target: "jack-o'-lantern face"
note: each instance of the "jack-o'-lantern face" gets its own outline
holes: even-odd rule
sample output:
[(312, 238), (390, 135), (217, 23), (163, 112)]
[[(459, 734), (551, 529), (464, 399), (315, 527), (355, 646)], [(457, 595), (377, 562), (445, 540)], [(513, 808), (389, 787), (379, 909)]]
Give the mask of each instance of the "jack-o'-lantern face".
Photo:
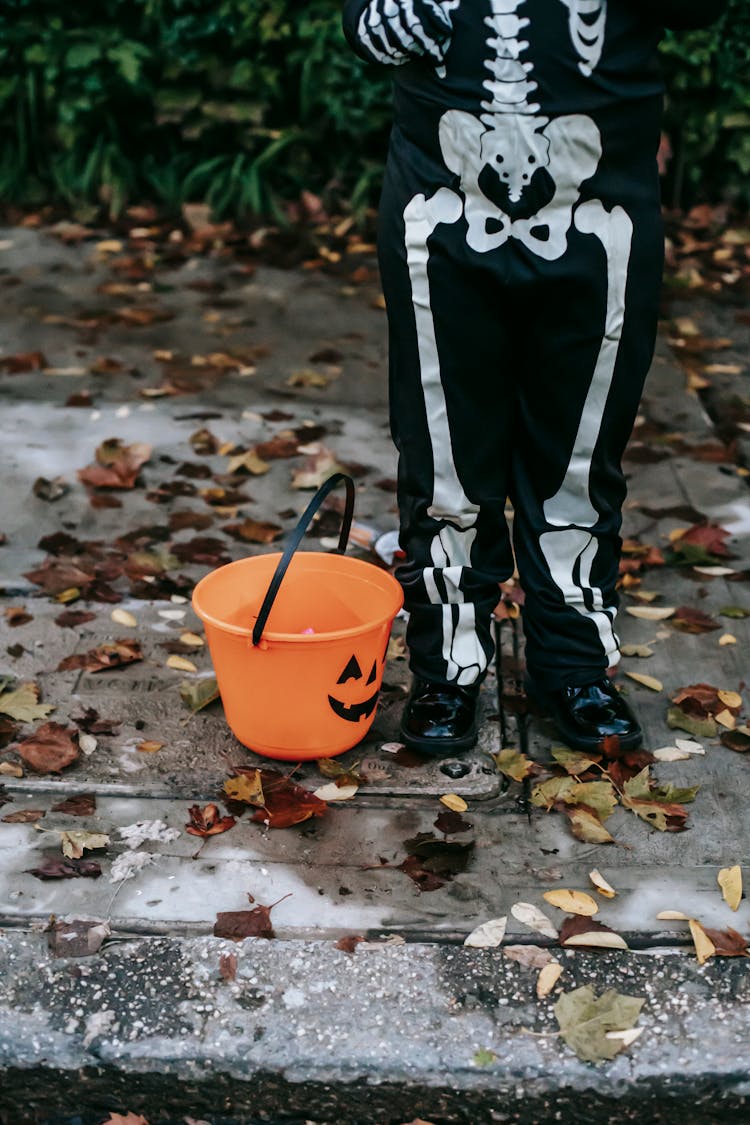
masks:
[[(366, 677), (356, 655), (352, 654), (337, 680), (338, 689), (336, 697), (329, 694), (328, 701), (335, 714), (349, 722), (357, 722), (372, 715), (377, 703), (379, 690), (371, 688), (377, 679), (377, 660), (373, 660), (371, 667), (367, 669)], [(367, 694), (363, 697), (363, 686)]]

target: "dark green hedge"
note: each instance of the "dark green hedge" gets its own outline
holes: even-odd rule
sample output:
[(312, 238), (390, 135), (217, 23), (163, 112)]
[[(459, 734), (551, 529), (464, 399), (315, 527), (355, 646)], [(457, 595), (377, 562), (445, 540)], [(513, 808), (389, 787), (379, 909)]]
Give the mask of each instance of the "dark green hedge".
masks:
[[(184, 200), (210, 202), (218, 215), (283, 214), (281, 204), (306, 188), (360, 206), (373, 199), (379, 177), (389, 116), (388, 82), (381, 73), (364, 68), (342, 42), (338, 0), (97, 0), (4, 0), (0, 8), (0, 198), (16, 204), (101, 202), (115, 215), (127, 201), (151, 199), (175, 210)], [(715, 196), (737, 191), (750, 172), (750, 14), (746, 0), (732, 0), (724, 22), (712, 30), (666, 40), (664, 54), (671, 87), (668, 121), (675, 153), (672, 191), (686, 201), (695, 194)]]

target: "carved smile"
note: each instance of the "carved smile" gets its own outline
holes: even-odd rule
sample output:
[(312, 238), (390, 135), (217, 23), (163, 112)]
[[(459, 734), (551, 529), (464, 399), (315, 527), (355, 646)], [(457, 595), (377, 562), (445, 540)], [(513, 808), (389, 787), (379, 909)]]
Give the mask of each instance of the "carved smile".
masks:
[(358, 722), (363, 718), (368, 717), (372, 714), (376, 706), (379, 692), (377, 691), (364, 702), (348, 705), (330, 695), (328, 697), (329, 704), (334, 712), (343, 719), (350, 722)]

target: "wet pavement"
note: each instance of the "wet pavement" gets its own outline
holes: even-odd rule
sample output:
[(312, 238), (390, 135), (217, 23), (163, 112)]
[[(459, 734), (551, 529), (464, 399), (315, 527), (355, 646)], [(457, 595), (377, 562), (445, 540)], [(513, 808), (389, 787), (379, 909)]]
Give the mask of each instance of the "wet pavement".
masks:
[[(402, 647), (393, 644), (375, 725), (363, 743), (337, 760), (367, 778), (354, 797), (295, 827), (274, 832), (243, 817), (229, 832), (202, 841), (184, 832), (190, 805), (219, 799), (232, 767), (273, 766), (242, 747), (227, 728), (218, 702), (193, 715), (180, 698), (180, 685), (212, 674), (207, 648), (190, 649), (194, 673), (167, 666), (168, 648), (187, 631), (203, 633), (184, 592), (150, 599), (119, 584), (122, 601), (60, 604), (24, 576), (44, 562), (39, 538), (61, 532), (107, 544), (136, 528), (163, 525), (171, 554), (169, 574), (186, 590), (210, 568), (190, 562), (196, 535), (218, 539), (222, 558), (275, 548), (237, 543), (222, 527), (247, 517), (291, 528), (312, 493), (292, 487), (294, 472), (323, 445), (357, 474), (357, 521), (382, 533), (395, 528), (395, 455), (388, 436), (385, 400), (385, 319), (372, 276), (356, 284), (312, 270), (239, 272), (231, 259), (195, 258), (144, 283), (112, 282), (112, 256), (92, 242), (67, 247), (49, 232), (0, 230), (2, 355), (43, 352), (41, 370), (1, 375), (0, 457), (3, 467), (0, 574), (3, 608), (24, 606), (31, 621), (3, 626), (1, 677), (36, 682), (55, 722), (65, 723), (93, 708), (117, 727), (58, 776), (20, 772), (12, 743), (0, 753), (8, 812), (44, 811), (37, 821), (0, 824), (0, 1065), (8, 1076), (0, 1092), (0, 1120), (42, 1122), (65, 1112), (95, 1125), (108, 1109), (138, 1109), (152, 1124), (179, 1121), (178, 1111), (215, 1122), (268, 1121), (398, 1124), (418, 1116), (438, 1123), (599, 1119), (714, 1122), (746, 1110), (750, 1078), (740, 1045), (747, 1040), (747, 961), (741, 957), (698, 965), (685, 924), (655, 918), (666, 907), (748, 936), (750, 908), (729, 909), (716, 883), (719, 869), (750, 861), (747, 758), (709, 737), (700, 740), (706, 753), (653, 767), (660, 782), (700, 787), (684, 833), (659, 833), (621, 807), (607, 822), (614, 847), (576, 841), (564, 816), (528, 807), (528, 790), (499, 773), (492, 757), (502, 745), (494, 670), (482, 690), (483, 736), (461, 763), (416, 762), (393, 750), (409, 675)], [(624, 645), (651, 647), (651, 657), (626, 656), (622, 668), (660, 681), (660, 691), (620, 676), (653, 750), (690, 735), (667, 727), (668, 700), (682, 687), (700, 682), (743, 694), (750, 627), (747, 617), (720, 615), (728, 607), (750, 610), (750, 492), (741, 468), (698, 458), (694, 452), (716, 440), (711, 422), (664, 343), (660, 343), (628, 461), (629, 494), (624, 535), (666, 551), (673, 533), (704, 517), (728, 531), (732, 560), (723, 568), (653, 566), (623, 595), (624, 606), (692, 606), (716, 618), (717, 630), (695, 635), (622, 611), (617, 628)], [(495, 950), (463, 950), (459, 944), (481, 921), (508, 916), (506, 943), (547, 943), (510, 913), (518, 901), (542, 906), (559, 927), (562, 917), (541, 895), (559, 887), (589, 890), (594, 867), (619, 891), (596, 916), (627, 940), (631, 953), (560, 952), (565, 971), (551, 999), (535, 999), (534, 975)], [(594, 1070), (550, 1035), (554, 997), (587, 981), (648, 997), (642, 1038), (614, 1061)], [(400, 866), (418, 833), (431, 833), (447, 793), (464, 798), (473, 848), (467, 867), (433, 890), (421, 890)], [(205, 493), (226, 471), (228, 452), (197, 456), (190, 437), (208, 426), (222, 449), (245, 448), (310, 429), (312, 453), (276, 459), (226, 504)], [(138, 487), (118, 494), (123, 506), (95, 508), (76, 474), (109, 437), (153, 446)], [(84, 829), (110, 836), (99, 879), (40, 880), (28, 873), (59, 845), (59, 832)], [(101, 919), (110, 931), (100, 952), (86, 958), (53, 958), (43, 932), (51, 917)], [(210, 936), (217, 913), (247, 909), (247, 896), (273, 908), (274, 943), (251, 938), (239, 945)], [(125, 636), (139, 642), (145, 659), (115, 671), (57, 670), (61, 660)], [(121, 828), (156, 820), (180, 834), (142, 845), (152, 858), (134, 878), (113, 885), (112, 864), (129, 850)], [(528, 754), (542, 764), (560, 741), (546, 720), (531, 717)], [(51, 810), (62, 797), (95, 793), (96, 812), (84, 819)], [(67, 494), (50, 503), (31, 491), (37, 478), (64, 478)], [(165, 528), (175, 512), (211, 515), (211, 527)], [(294, 771), (294, 781), (313, 790), (328, 782), (313, 762)], [(90, 610), (96, 616), (73, 629), (54, 623), (64, 609)], [(235, 982), (221, 978), (218, 959), (235, 951), (241, 962)], [(506, 689), (513, 679), (510, 624), (503, 627)], [(305, 545), (329, 549), (333, 516)], [(366, 938), (351, 955), (334, 947), (347, 934)], [(508, 710), (508, 742), (519, 745), (518, 720)], [(135, 627), (113, 623), (113, 608), (133, 615)], [(179, 474), (185, 463), (207, 466), (208, 475)], [(192, 393), (160, 394), (170, 379)], [(473, 1061), (483, 1048), (494, 1053), (491, 1066)], [(86, 391), (92, 405), (64, 405)]]

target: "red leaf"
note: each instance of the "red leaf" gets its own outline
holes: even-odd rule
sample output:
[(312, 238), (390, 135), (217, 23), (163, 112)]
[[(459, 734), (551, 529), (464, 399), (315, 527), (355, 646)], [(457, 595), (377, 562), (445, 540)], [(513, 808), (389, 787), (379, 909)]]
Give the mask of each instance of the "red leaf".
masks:
[(32, 351), (6, 356), (0, 359), (0, 368), (9, 374), (26, 373), (43, 369), (49, 366), (44, 354), (39, 351)]
[[(298, 785), (277, 771), (264, 769), (260, 772), (265, 802), (265, 806), (254, 813), (251, 819), (255, 822), (267, 824), (271, 828), (286, 828), (305, 821), (312, 817), (325, 815), (328, 806), (311, 792)], [(256, 772), (239, 768), (234, 771), (238, 774)]]
[(80, 877), (97, 878), (102, 874), (100, 863), (87, 859), (71, 859), (53, 853), (45, 858), (39, 866), (27, 872), (38, 878), (47, 881), (52, 880), (76, 878)]
[(335, 943), (335, 948), (336, 948), (349, 954), (353, 954), (357, 945), (366, 939), (360, 935), (349, 935), (341, 938)]
[(730, 537), (731, 533), (717, 525), (708, 523), (694, 525), (678, 538), (671, 542), (672, 549), (678, 553), (685, 544), (702, 547), (711, 554), (722, 557), (732, 557), (724, 541)]
[(270, 906), (259, 905), (250, 910), (218, 913), (213, 932), (214, 936), (226, 938), (235, 941), (241, 941), (248, 937), (254, 937), (271, 939), (275, 937), (270, 917), (272, 910), (283, 898)]
[(699, 634), (709, 632), (720, 628), (719, 624), (709, 615), (700, 610), (687, 606), (681, 606), (676, 611), (670, 622), (672, 626), (682, 632), (693, 634)]
[(233, 827), (236, 823), (236, 819), (232, 816), (221, 817), (219, 807), (212, 803), (207, 805), (202, 809), (196, 804), (189, 808), (190, 823), (186, 827), (186, 832), (195, 836), (206, 837), (225, 832)]
[(706, 934), (715, 947), (717, 956), (732, 957), (747, 955), (749, 943), (743, 936), (731, 927), (723, 931), (703, 927)]
[(55, 722), (48, 722), (43, 725), (32, 735), (18, 744), (18, 751), (23, 760), (35, 771), (41, 773), (57, 773), (77, 760), (79, 756), (77, 730), (67, 728)]
[(236, 979), (238, 964), (238, 959), (235, 953), (220, 955), (219, 964), (219, 973), (222, 979), (226, 981), (231, 982)]

